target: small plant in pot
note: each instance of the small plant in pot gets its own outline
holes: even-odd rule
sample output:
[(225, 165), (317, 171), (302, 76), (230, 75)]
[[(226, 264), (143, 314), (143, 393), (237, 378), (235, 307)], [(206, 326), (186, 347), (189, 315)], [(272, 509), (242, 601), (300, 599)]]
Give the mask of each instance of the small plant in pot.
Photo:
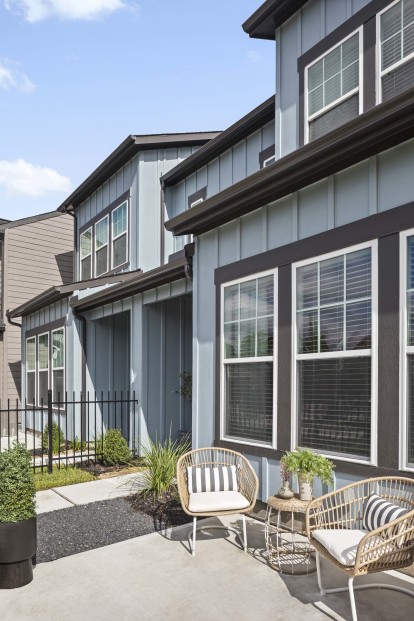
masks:
[(10, 448), (0, 454), (0, 589), (22, 587), (32, 581), (33, 575), (32, 558), (36, 552), (36, 517), (35, 486), (30, 454), (23, 445), (15, 442)]
[(299, 492), (300, 500), (312, 500), (313, 481), (316, 476), (324, 483), (328, 485), (333, 485), (333, 474), (334, 464), (326, 458), (308, 449), (304, 449), (296, 448), (294, 451), (288, 452), (281, 458), (281, 465), (287, 473), (297, 476), (299, 485)]

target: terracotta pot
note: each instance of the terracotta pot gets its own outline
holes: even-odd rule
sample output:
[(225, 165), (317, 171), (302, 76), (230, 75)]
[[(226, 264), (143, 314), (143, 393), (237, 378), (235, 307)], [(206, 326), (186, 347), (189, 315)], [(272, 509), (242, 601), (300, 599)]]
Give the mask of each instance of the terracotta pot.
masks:
[(300, 500), (304, 501), (308, 501), (312, 500), (313, 485), (313, 481), (309, 481), (306, 477), (301, 477), (300, 474), (298, 478), (299, 484), (299, 496)]

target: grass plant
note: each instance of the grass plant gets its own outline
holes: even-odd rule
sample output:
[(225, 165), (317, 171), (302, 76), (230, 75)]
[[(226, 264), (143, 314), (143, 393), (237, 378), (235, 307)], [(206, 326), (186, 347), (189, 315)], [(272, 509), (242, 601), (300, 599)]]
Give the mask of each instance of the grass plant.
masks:
[(95, 480), (95, 476), (90, 473), (75, 466), (67, 466), (69, 467), (55, 465), (51, 474), (46, 471), (41, 472), (40, 470), (35, 473), (34, 478), (36, 491), (40, 491), (72, 484), (88, 482)]
[(172, 441), (171, 436), (162, 444), (157, 439), (154, 443), (151, 439), (148, 445), (142, 445), (142, 457), (146, 469), (143, 474), (143, 481), (142, 494), (145, 496), (151, 493), (154, 498), (159, 498), (168, 493), (174, 493), (176, 490), (176, 465), (179, 457), (189, 450), (190, 446), (188, 442), (184, 442)]

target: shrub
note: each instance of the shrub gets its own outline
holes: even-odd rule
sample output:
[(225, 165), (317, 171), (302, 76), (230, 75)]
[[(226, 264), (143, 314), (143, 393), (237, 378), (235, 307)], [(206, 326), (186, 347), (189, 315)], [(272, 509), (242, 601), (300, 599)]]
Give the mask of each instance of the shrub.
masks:
[(34, 477), (31, 464), (31, 455), (22, 444), (16, 442), (8, 449), (0, 454), (0, 523), (18, 522), (36, 516), (35, 490)]
[(102, 460), (103, 458), (103, 436), (101, 435), (97, 435), (94, 439), (95, 452), (97, 461), (98, 460)]
[(75, 436), (74, 440), (70, 442), (70, 448), (74, 451), (82, 451), (86, 450), (86, 442), (79, 439), (78, 436)]
[[(52, 449), (53, 453), (58, 453), (61, 445), (65, 442), (64, 434), (60, 426), (56, 422), (52, 422)], [(49, 444), (49, 437), (48, 424), (44, 428), (42, 442), (43, 449), (48, 452)]]
[(142, 492), (145, 495), (152, 493), (154, 497), (160, 497), (167, 493), (176, 491), (176, 467), (179, 457), (188, 451), (190, 447), (188, 442), (173, 442), (170, 435), (164, 444), (150, 440), (148, 446), (142, 446), (142, 456), (146, 469), (142, 476), (143, 485)]
[(103, 440), (103, 461), (104, 465), (109, 466), (124, 464), (129, 463), (131, 458), (131, 454), (127, 442), (122, 435), (122, 431), (115, 429), (110, 429), (105, 432)]

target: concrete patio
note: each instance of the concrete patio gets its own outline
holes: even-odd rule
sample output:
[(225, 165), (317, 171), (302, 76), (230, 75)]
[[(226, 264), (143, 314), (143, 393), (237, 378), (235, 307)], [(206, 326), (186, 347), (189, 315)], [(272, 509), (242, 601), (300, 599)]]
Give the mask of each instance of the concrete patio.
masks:
[[(204, 534), (200, 533), (197, 542), (197, 554), (194, 558), (189, 554), (187, 540), (188, 526), (177, 527), (163, 534), (156, 533), (36, 566), (34, 582), (22, 589), (0, 592), (0, 618), (4, 621), (43, 621), (55, 618), (65, 621), (86, 618), (96, 621), (122, 621), (128, 619), (186, 621), (249, 621), (253, 619), (305, 621), (350, 620), (349, 600), (346, 593), (326, 596), (322, 601), (317, 588), (316, 575), (300, 576), (281, 575), (267, 566), (264, 553), (264, 524), (255, 520), (248, 520), (249, 551), (245, 555), (240, 549), (232, 533), (217, 530)], [(374, 589), (357, 593), (356, 598), (359, 621), (371, 621), (408, 620), (413, 618), (414, 600), (408, 596), (394, 592)], [(391, 575), (380, 574), (364, 581), (392, 582), (414, 590), (414, 579), (395, 573)], [(346, 583), (346, 578), (331, 567), (323, 564), (325, 577), (332, 586)], [(241, 520), (236, 517), (221, 520), (225, 524), (240, 526)], [(219, 521), (212, 517), (209, 522), (215, 524)]]

